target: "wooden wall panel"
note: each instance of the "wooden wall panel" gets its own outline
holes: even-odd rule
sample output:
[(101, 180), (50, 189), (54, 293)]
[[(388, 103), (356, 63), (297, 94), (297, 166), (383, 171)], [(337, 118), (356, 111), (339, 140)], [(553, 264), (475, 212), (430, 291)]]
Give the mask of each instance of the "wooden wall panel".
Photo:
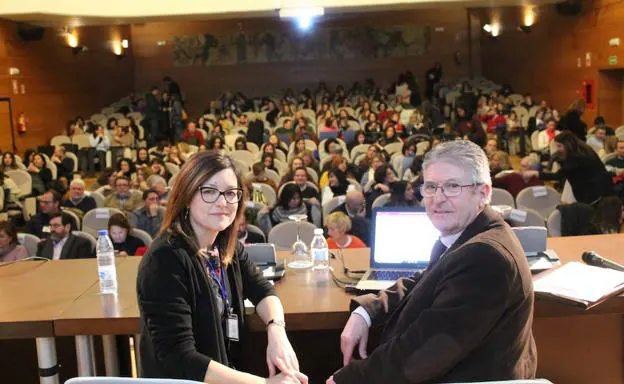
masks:
[[(171, 37), (178, 35), (197, 35), (209, 32), (237, 31), (240, 27), (245, 31), (259, 31), (271, 29), (288, 29), (293, 33), (291, 24), (274, 19), (216, 20), (207, 22), (161, 23), (132, 26), (132, 44), (135, 62), (135, 89), (144, 91), (154, 84), (158, 84), (164, 75), (169, 75), (178, 81), (187, 98), (191, 114), (201, 111), (210, 99), (218, 96), (226, 90), (240, 90), (251, 95), (262, 95), (278, 92), (288, 87), (300, 90), (305, 87), (316, 87), (319, 81), (325, 81), (331, 86), (338, 84), (350, 85), (355, 81), (361, 81), (370, 76), (381, 84), (389, 85), (401, 71), (411, 70), (420, 82), (424, 81), (424, 73), (437, 60), (443, 64), (445, 77), (455, 77), (469, 74), (470, 68), (468, 45), (469, 30), (467, 12), (465, 8), (451, 8), (442, 10), (425, 10), (383, 13), (368, 13), (337, 17), (328, 17), (315, 28), (396, 25), (409, 24), (444, 28), (443, 31), (432, 31), (431, 47), (428, 53), (419, 57), (392, 59), (328, 61), (293, 63), (248, 64), (225, 66), (207, 66), (173, 67)], [(453, 55), (459, 51), (464, 59), (461, 65), (456, 64)], [(159, 46), (158, 41), (167, 41), (167, 45)], [(473, 52), (476, 58), (480, 58), (480, 52)]]
[[(503, 32), (497, 39), (488, 38), (485, 33), (481, 33), (481, 47), (483, 75), (497, 82), (510, 84), (518, 93), (531, 92), (537, 99), (545, 99), (561, 111), (565, 111), (571, 102), (579, 96), (583, 80), (594, 80), (599, 88), (599, 69), (624, 68), (624, 3), (610, 0), (597, 0), (593, 2), (585, 2), (585, 9), (580, 16), (563, 16), (557, 13), (552, 6), (541, 6), (539, 16), (529, 35), (515, 29), (517, 24), (513, 25), (514, 20), (520, 20), (518, 8), (502, 10)], [(585, 112), (584, 119), (591, 125), (598, 111), (594, 110)], [(610, 47), (608, 43), (612, 37), (620, 37), (623, 41), (619, 47)], [(610, 66), (607, 58), (612, 55), (618, 55), (619, 65)], [(591, 65), (586, 65), (586, 53), (591, 55)], [(610, 121), (613, 126), (620, 125), (623, 121)], [(578, 67), (578, 58), (582, 65)], [(601, 92), (598, 87), (596, 95)]]
[[(78, 115), (89, 116), (109, 104), (128, 94), (133, 88), (133, 62), (130, 50), (122, 60), (116, 58), (107, 44), (111, 39), (130, 38), (130, 26), (96, 27), (86, 27), (77, 29), (79, 43), (90, 48), (84, 55), (73, 55), (64, 38), (53, 29), (46, 29), (43, 40), (23, 42), (16, 33), (16, 23), (0, 19), (0, 96), (9, 96), (12, 101), (14, 120), (20, 112), (24, 112), (29, 121), (28, 132), (17, 139), (17, 148), (21, 153), (25, 149), (48, 143), (51, 137), (61, 134), (67, 121)], [(0, 150), (10, 150), (10, 136), (3, 131), (0, 135)], [(20, 73), (16, 76), (9, 76), (9, 67), (19, 68)], [(12, 84), (13, 80), (18, 82), (18, 94), (14, 94)]]

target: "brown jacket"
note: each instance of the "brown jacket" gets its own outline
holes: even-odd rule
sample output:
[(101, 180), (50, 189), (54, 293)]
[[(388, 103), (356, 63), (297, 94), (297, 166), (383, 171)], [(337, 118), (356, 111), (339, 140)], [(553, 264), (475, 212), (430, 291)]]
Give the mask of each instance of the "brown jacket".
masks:
[(431, 270), (417, 274), (413, 278), (400, 280), (392, 287), (375, 295), (360, 296), (352, 302), (353, 308), (361, 304), (371, 316), (373, 326), (384, 326), (380, 344), (367, 359), (353, 361), (333, 376), (337, 384), (350, 383), (364, 384), (369, 383), (433, 383), (505, 380), (534, 378), (537, 360), (532, 328), (534, 298), (531, 274), (521, 246), (509, 226), (488, 206), (464, 231), (460, 237)]

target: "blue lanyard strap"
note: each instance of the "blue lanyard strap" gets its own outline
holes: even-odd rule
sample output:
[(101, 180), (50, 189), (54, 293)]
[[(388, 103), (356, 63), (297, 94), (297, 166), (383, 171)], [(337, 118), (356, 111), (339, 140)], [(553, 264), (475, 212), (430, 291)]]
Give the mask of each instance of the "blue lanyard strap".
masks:
[(228, 299), (228, 294), (227, 290), (225, 286), (225, 279), (223, 271), (223, 267), (221, 265), (220, 259), (215, 257), (211, 257), (207, 262), (209, 273), (217, 285), (219, 290), (219, 293), (226, 305), (226, 309), (230, 310), (229, 309), (230, 305)]

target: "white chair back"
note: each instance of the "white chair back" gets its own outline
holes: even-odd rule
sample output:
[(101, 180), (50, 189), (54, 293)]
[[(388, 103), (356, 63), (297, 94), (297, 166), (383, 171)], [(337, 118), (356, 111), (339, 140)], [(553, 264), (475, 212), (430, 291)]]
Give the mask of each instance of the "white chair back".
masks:
[(87, 134), (83, 134), (81, 135), (77, 135), (72, 137), (71, 140), (72, 143), (77, 145), (79, 149), (92, 147), (91, 146), (88, 135)]
[(100, 192), (96, 191), (92, 191), (90, 194), (90, 196), (94, 199), (96, 203), (96, 208), (97, 206), (99, 208), (104, 207), (104, 203), (106, 199)]
[(492, 188), (491, 205), (506, 205), (515, 208), (515, 201), (511, 193), (504, 189), (498, 188)]
[(346, 198), (345, 194), (340, 196), (336, 196), (331, 199), (324, 204), (323, 204), (322, 208), (323, 218), (326, 218), (332, 211), (345, 202)]
[(364, 153), (365, 154), (368, 150), (368, 146), (369, 148), (370, 144), (360, 144), (352, 148), (350, 155), (351, 160), (352, 159), (355, 159), (358, 154)]
[(82, 230), (87, 233), (97, 238), (97, 231), (108, 228), (108, 222), (110, 218), (113, 214), (119, 213), (124, 214), (121, 210), (114, 208), (97, 208), (87, 212), (85, 214), (83, 217), (82, 226)]
[(396, 143), (391, 143), (386, 145), (384, 148), (386, 152), (390, 155), (394, 154), (395, 153), (401, 153), (402, 151), (403, 143), (399, 142), (394, 142)]
[(230, 151), (229, 155), (233, 160), (237, 160), (245, 164), (250, 167), (254, 164), (255, 156), (253, 153), (247, 150), (235, 150), (231, 152)]
[(545, 220), (543, 216), (538, 212), (534, 210), (526, 208), (521, 209), (516, 209), (512, 210), (510, 216), (506, 219), (512, 227), (521, 227), (534, 226), (545, 227)]
[(263, 195), (265, 199), (268, 206), (273, 206), (276, 204), (277, 200), (277, 195), (274, 189), (270, 186), (266, 184), (262, 183), (252, 183), (252, 185), (255, 190), (259, 190)]
[(140, 239), (145, 245), (145, 246), (149, 247), (151, 244), (153, 239), (152, 238), (150, 234), (140, 229), (136, 228), (132, 228), (129, 234)]
[(166, 168), (169, 173), (171, 173), (171, 175), (174, 175), (180, 172), (180, 167), (176, 164), (170, 162), (166, 162), (165, 165)]
[(92, 249), (91, 248), (92, 253), (95, 253), (96, 247), (97, 242), (96, 237), (86, 232), (81, 231), (77, 230), (79, 231), (72, 231), (72, 234), (79, 237), (86, 239), (91, 243)]
[(30, 195), (32, 192), (32, 178), (30, 174), (24, 170), (8, 170), (5, 174), (15, 182), (20, 189), (23, 195)]
[(247, 224), (247, 228), (248, 232), (251, 232), (256, 234), (262, 236), (263, 242), (266, 242), (266, 236), (262, 230), (258, 227), (254, 225), (250, 224)]
[(379, 208), (384, 206), (389, 202), (391, 198), (391, 194), (390, 193), (386, 193), (381, 195), (376, 198), (375, 199), (372, 204), (372, 209)]
[[(271, 229), (268, 235), (268, 243), (274, 244), (277, 250), (290, 250), (293, 243), (297, 240), (298, 226), (299, 224), (293, 221), (283, 222), (278, 224)], [(314, 236), (315, 225), (306, 221), (300, 223), (301, 229), (300, 234), (300, 238), (305, 244), (310, 244)]]
[(561, 214), (559, 210), (555, 209), (548, 218), (547, 223), (548, 235), (551, 237), (562, 237), (561, 228)]
[[(73, 161), (73, 168), (72, 172), (77, 172), (78, 170), (78, 159), (76, 155), (72, 152), (66, 152), (65, 155)], [(70, 181), (71, 183), (71, 180)]]
[(52, 146), (60, 146), (63, 144), (70, 144), (71, 142), (71, 138), (65, 135), (57, 135), (59, 136), (55, 136), (51, 139), (50, 144)]
[(553, 188), (546, 186), (536, 186), (534, 187), (529, 187), (525, 188), (519, 192), (516, 198), (516, 206), (520, 209), (524, 210), (527, 208), (534, 210), (540, 214), (543, 218), (548, 217), (561, 201), (561, 195)]
[(35, 256), (37, 252), (37, 246), (41, 239), (34, 235), (27, 233), (17, 233), (18, 242), (26, 248), (30, 256)]

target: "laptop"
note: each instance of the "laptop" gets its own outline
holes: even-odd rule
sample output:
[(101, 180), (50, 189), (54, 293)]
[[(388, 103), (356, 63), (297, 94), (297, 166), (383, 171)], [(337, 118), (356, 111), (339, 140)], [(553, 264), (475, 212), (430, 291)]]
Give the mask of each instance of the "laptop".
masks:
[(374, 210), (372, 214), (371, 229), (371, 237), (370, 268), (355, 287), (357, 290), (376, 291), (388, 288), (400, 277), (410, 277), (418, 271), (426, 269), (429, 264), (431, 251), (436, 241), (439, 237), (439, 232), (433, 225), (429, 219), (423, 207), (382, 207)]
[(511, 227), (514, 233), (518, 239), (523, 249), (524, 253), (527, 258), (530, 268), (532, 272), (537, 272), (549, 269), (560, 264), (560, 259), (553, 249), (547, 249), (547, 228), (538, 226), (529, 226), (527, 227)]

